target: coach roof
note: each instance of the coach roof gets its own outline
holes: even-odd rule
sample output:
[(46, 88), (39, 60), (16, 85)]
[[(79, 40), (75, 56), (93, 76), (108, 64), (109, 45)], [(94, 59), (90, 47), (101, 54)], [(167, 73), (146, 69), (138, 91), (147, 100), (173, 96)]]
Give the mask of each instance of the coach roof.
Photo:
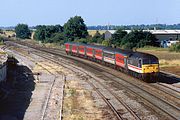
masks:
[(86, 46), (87, 44), (82, 43), (70, 42), (66, 42), (65, 44), (75, 45), (80, 46), (81, 45)]
[(116, 53), (124, 54), (122, 55), (128, 56), (134, 52), (131, 50), (126, 50), (118, 48), (116, 48), (115, 50), (115, 54)]
[(103, 49), (104, 52), (114, 54), (115, 52), (115, 48), (109, 47), (107, 47)]
[(105, 47), (106, 46), (94, 45), (87, 44), (86, 47), (90, 48), (99, 49), (104, 49)]

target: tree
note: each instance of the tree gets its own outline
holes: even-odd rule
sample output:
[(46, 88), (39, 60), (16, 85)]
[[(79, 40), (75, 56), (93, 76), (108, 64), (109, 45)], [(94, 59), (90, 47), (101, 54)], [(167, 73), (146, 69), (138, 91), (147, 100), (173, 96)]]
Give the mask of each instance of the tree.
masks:
[(53, 26), (53, 25), (49, 26), (46, 26), (45, 31), (45, 39), (51, 38), (51, 35), (55, 33), (59, 33), (63, 32), (63, 30), (62, 26), (58, 25)]
[(28, 25), (24, 24), (18, 24), (15, 28), (16, 37), (23, 39), (30, 38), (31, 34), (30, 29), (29, 31)]
[(34, 35), (34, 39), (39, 40), (43, 42), (45, 40), (45, 36), (46, 26), (44, 25), (38, 25), (37, 27), (36, 25), (36, 30)]
[(59, 33), (63, 32), (63, 27), (60, 25), (56, 25), (54, 26), (55, 32), (59, 32)]
[(127, 32), (122, 30), (123, 29), (118, 29), (112, 36), (111, 43), (116, 46), (120, 46), (122, 41), (123, 37), (127, 35)]
[(135, 30), (133, 31), (132, 31), (124, 37), (123, 38), (121, 44), (122, 47), (131, 49), (135, 47), (143, 47), (147, 45), (155, 46), (154, 45), (156, 44), (156, 40), (157, 40), (153, 34), (149, 32), (144, 32), (141, 30), (137, 31), (139, 30)]
[(88, 34), (86, 25), (85, 24), (83, 19), (79, 16), (75, 16), (75, 17), (70, 18), (66, 24), (65, 22), (63, 29), (64, 27), (64, 32), (68, 40), (72, 41), (76, 39), (86, 38)]
[[(42, 25), (38, 25), (37, 27), (36, 25), (36, 30), (34, 35), (34, 39), (39, 40), (43, 42), (58, 42), (58, 38), (56, 41), (55, 39), (63, 36), (63, 40), (64, 38), (64, 34), (60, 34), (61, 33), (63, 33), (63, 27), (59, 25), (55, 25), (55, 26), (52, 25), (48, 26)], [(58, 34), (54, 34), (57, 33), (58, 33)]]
[(62, 32), (60, 33), (56, 33), (52, 34), (51, 38), (47, 39), (46, 41), (50, 43), (58, 43), (63, 44), (65, 41), (65, 37), (63, 33)]
[(92, 37), (92, 42), (95, 43), (102, 43), (103, 39), (103, 35), (100, 34), (99, 31), (96, 31), (95, 35)]
[(154, 37), (156, 36), (149, 32), (144, 32), (146, 43), (146, 45), (157, 46), (157, 41), (156, 43), (157, 39), (158, 38)]

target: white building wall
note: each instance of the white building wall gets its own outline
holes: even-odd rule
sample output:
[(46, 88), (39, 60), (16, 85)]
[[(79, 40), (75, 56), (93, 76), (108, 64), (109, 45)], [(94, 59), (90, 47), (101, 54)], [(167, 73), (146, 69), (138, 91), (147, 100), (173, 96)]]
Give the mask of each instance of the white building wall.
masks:
[(164, 40), (168, 40), (172, 39), (173, 40), (180, 39), (180, 33), (179, 35), (167, 34), (154, 34), (156, 38), (160, 41)]

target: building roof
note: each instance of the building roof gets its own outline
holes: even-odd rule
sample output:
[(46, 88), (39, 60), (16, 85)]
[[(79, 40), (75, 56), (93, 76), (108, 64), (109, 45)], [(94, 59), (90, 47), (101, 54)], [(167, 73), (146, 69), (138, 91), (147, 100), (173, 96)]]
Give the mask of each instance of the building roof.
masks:
[[(165, 34), (163, 35), (168, 34), (180, 34), (180, 30), (142, 30), (144, 31), (151, 32), (151, 33), (156, 35), (157, 34)], [(108, 31), (109, 32), (112, 34), (114, 34), (116, 31), (117, 30), (88, 30), (89, 35), (93, 36), (97, 33), (95, 32), (97, 31), (101, 34), (102, 34)], [(129, 33), (132, 31), (130, 30), (124, 30), (128, 33)]]
[(148, 31), (152, 33), (153, 34), (180, 34), (180, 30), (145, 30), (143, 31)]

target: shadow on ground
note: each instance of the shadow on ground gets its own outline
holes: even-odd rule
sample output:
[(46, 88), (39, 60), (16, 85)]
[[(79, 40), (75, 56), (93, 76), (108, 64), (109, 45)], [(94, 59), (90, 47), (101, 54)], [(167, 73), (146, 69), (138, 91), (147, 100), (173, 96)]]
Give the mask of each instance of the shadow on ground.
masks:
[(29, 105), (31, 100), (32, 92), (35, 88), (35, 84), (33, 74), (31, 70), (28, 67), (20, 65), (15, 66), (17, 67), (12, 67), (11, 70), (8, 70), (8, 80), (6, 84), (5, 82), (6, 88), (7, 90), (8, 88), (8, 94), (6, 98), (4, 100), (0, 101), (0, 120), (23, 120), (26, 110), (27, 109)]
[(180, 78), (174, 76), (163, 74), (165, 73), (160, 73), (159, 77), (159, 81), (157, 81), (161, 83), (172, 84), (179, 83), (180, 82)]

